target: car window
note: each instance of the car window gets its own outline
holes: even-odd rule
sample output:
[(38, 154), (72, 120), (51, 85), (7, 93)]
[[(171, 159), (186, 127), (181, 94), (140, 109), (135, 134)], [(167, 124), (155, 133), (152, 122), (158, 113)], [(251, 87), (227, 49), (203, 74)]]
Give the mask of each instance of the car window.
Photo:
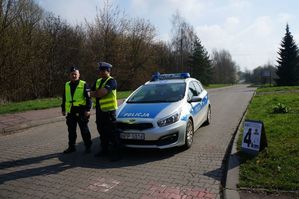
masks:
[(194, 81), (191, 83), (193, 83), (199, 95), (203, 90), (202, 87), (198, 82)]
[(172, 83), (170, 84), (148, 84), (144, 85), (140, 88), (129, 98), (127, 102), (130, 103), (151, 103), (170, 102), (174, 102), (183, 99), (185, 91), (185, 83)]
[(197, 96), (198, 94), (198, 90), (197, 92), (196, 88), (192, 82), (190, 82), (188, 89), (188, 100), (190, 100), (193, 96)]

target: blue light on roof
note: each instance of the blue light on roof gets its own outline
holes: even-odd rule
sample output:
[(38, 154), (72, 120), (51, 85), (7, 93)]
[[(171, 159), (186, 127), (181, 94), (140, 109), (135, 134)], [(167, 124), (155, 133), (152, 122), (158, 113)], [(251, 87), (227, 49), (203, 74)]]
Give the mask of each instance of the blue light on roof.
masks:
[(159, 78), (160, 74), (161, 73), (157, 72), (153, 74), (152, 77), (151, 81), (157, 81)]
[(190, 74), (188, 73), (181, 73), (181, 78), (190, 78)]
[(161, 74), (158, 72), (156, 73), (152, 76), (151, 82), (152, 81), (162, 80), (175, 79), (183, 79), (190, 78), (190, 74), (188, 73), (179, 73), (165, 74)]

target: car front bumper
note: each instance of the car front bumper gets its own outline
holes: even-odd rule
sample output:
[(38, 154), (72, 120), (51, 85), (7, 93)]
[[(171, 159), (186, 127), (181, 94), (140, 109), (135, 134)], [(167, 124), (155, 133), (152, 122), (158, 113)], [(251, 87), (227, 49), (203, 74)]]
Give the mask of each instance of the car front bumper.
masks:
[(152, 128), (144, 129), (125, 129), (121, 130), (121, 140), (124, 146), (132, 148), (155, 148), (162, 149), (185, 145), (186, 121), (181, 120), (173, 124), (163, 127), (153, 126)]

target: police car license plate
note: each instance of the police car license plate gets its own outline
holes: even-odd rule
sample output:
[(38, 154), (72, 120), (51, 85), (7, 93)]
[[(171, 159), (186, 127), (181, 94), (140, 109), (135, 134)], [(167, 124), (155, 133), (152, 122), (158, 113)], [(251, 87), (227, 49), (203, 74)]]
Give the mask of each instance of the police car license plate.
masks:
[(125, 139), (136, 140), (144, 140), (144, 134), (142, 133), (121, 133), (120, 136), (121, 139)]

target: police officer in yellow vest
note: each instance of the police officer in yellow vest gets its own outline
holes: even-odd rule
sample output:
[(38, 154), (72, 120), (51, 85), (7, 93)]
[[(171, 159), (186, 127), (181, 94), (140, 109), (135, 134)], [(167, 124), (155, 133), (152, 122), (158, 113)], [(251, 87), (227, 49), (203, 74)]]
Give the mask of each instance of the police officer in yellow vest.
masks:
[(119, 136), (116, 130), (116, 109), (118, 108), (117, 101), (116, 91), (117, 87), (117, 83), (115, 79), (110, 76), (112, 65), (108, 63), (104, 62), (100, 62), (98, 65), (99, 77), (93, 86), (91, 90), (91, 96), (97, 98), (95, 103), (96, 107), (96, 119), (97, 129), (100, 135), (101, 145), (101, 150), (94, 156), (99, 157), (108, 155), (109, 151), (109, 147), (112, 143), (113, 148), (112, 149), (112, 159), (114, 155), (114, 159), (120, 158), (119, 154), (120, 146)]
[(70, 80), (65, 85), (61, 108), (62, 108), (62, 115), (66, 116), (66, 121), (68, 128), (68, 136), (69, 140), (68, 147), (63, 153), (67, 154), (76, 151), (76, 147), (75, 147), (77, 135), (76, 129), (78, 123), (80, 128), (81, 133), (85, 146), (85, 152), (90, 154), (90, 149), (92, 144), (90, 130), (89, 132), (88, 123), (90, 115), (90, 111), (92, 103), (91, 100), (88, 86), (85, 81), (79, 79), (80, 75), (78, 68), (74, 67), (70, 67)]

